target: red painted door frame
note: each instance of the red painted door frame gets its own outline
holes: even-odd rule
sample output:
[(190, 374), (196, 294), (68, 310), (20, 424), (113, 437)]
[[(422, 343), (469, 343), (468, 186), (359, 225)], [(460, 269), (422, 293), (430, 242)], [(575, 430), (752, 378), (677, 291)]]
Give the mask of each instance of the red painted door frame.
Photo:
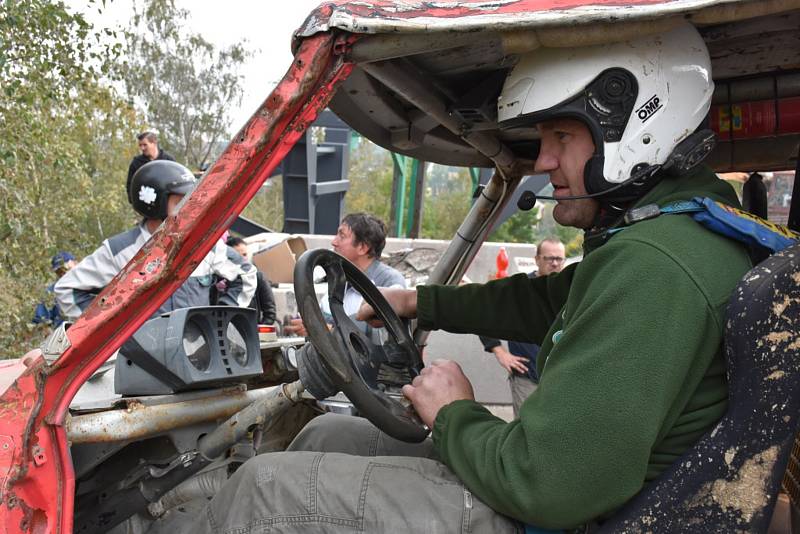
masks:
[(231, 142), (185, 202), (178, 215), (168, 218), (151, 239), (93, 302), (83, 315), (67, 332), (70, 345), (51, 366), (39, 354), (32, 354), (5, 371), (17, 371), (18, 377), (0, 398), (0, 532), (68, 533), (72, 531), (75, 480), (64, 424), (69, 404), (81, 386), (193, 271), (332, 97), (338, 84), (352, 72), (352, 65), (343, 60), (343, 55), (355, 38), (326, 32), (305, 39), (298, 48), (292, 65), (282, 80)]

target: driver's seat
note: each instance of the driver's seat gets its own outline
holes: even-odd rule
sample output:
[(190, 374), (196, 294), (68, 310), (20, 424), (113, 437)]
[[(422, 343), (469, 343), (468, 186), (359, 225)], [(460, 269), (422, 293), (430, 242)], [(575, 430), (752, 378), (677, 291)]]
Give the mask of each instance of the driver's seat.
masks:
[(682, 532), (730, 533), (737, 532), (766, 532), (800, 417), (800, 243), (770, 257), (748, 272), (732, 295), (727, 314), (725, 338), (729, 387), (729, 406), (726, 414), (716, 427), (658, 478), (647, 486), (599, 529), (602, 533), (635, 532), (663, 533)]

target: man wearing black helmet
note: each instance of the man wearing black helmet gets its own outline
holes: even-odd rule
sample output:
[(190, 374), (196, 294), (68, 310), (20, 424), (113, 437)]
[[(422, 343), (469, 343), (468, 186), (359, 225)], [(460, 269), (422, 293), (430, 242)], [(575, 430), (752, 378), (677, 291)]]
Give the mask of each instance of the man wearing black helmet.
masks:
[[(141, 223), (134, 228), (105, 240), (97, 250), (83, 260), (58, 281), (55, 287), (56, 298), (63, 314), (70, 320), (76, 320), (96, 296), (132, 258), (146, 242), (167, 216), (176, 214), (179, 203), (195, 186), (195, 176), (184, 166), (172, 161), (156, 160), (141, 166), (131, 178), (130, 199), (133, 209), (143, 217)], [(185, 307), (208, 305), (213, 273), (228, 280), (228, 290), (221, 300), (226, 305), (247, 306), (254, 296), (256, 284), (256, 269), (247, 262), (238, 264), (228, 259), (226, 246), (219, 241), (192, 274), (161, 306), (154, 314), (159, 314)]]

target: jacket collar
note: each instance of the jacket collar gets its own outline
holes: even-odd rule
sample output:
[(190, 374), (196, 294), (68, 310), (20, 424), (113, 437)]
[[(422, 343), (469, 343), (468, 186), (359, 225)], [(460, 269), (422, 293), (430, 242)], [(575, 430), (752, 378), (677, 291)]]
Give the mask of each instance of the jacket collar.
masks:
[(708, 197), (738, 208), (740, 204), (733, 188), (726, 182), (718, 178), (715, 173), (705, 166), (701, 166), (687, 175), (675, 177), (665, 177), (640, 199), (618, 210), (603, 208), (595, 226), (584, 233), (584, 256), (607, 242), (611, 237), (609, 230), (626, 226), (623, 220), (624, 215), (627, 209), (639, 207), (650, 204), (656, 204), (660, 206), (679, 200), (688, 200), (697, 196)]

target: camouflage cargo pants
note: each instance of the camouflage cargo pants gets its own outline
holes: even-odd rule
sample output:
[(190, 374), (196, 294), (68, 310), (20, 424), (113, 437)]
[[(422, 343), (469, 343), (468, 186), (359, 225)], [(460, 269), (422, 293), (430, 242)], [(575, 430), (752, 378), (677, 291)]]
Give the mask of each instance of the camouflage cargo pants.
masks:
[(468, 491), (447, 466), (435, 460), (431, 441), (412, 445), (389, 438), (363, 419), (330, 414), (314, 419), (290, 446), (290, 452), (264, 454), (248, 461), (236, 472), (204, 509), (178, 531), (192, 534), (309, 533), (403, 532), (444, 533), (520, 533), (524, 531), (518, 523), (495, 512)]

